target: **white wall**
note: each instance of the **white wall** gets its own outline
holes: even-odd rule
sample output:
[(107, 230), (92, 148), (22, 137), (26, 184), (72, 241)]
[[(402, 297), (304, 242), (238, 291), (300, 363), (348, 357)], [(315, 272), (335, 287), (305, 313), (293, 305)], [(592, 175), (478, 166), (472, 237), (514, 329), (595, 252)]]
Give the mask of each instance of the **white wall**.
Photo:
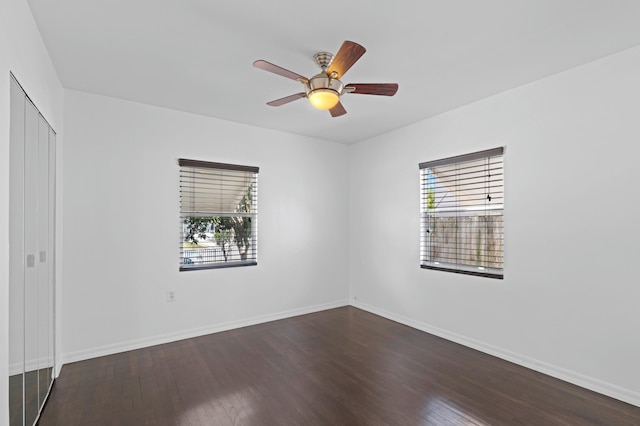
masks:
[[(121, 350), (324, 308), (345, 305), (348, 301), (348, 160), (347, 146), (151, 106), (74, 91), (65, 91), (65, 147), (64, 228), (63, 351), (66, 362)], [(258, 266), (182, 272), (178, 271), (179, 247), (179, 177), (178, 158), (232, 163), (259, 167)], [(176, 302), (166, 303), (166, 290), (176, 290)]]
[[(356, 305), (412, 325), (640, 405), (640, 323), (638, 265), (640, 226), (636, 185), (640, 180), (638, 162), (640, 131), (640, 47), (618, 54), (501, 94), (356, 145), (350, 150), (351, 198), (351, 299)], [(498, 280), (419, 269), (419, 200), (418, 163), (505, 145), (505, 280)]]
[(0, 426), (8, 425), (8, 334), (9, 268), (9, 107), (10, 70), (16, 76), (36, 105), (58, 133), (58, 144), (62, 147), (62, 106), (63, 90), (30, 12), (27, 2), (23, 0), (3, 0), (0, 4)]

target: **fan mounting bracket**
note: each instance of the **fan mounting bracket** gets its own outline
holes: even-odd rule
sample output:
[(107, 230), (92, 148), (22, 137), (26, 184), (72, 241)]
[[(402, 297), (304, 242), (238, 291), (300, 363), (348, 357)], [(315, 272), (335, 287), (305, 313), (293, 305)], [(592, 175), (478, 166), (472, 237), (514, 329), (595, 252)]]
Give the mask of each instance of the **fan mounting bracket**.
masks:
[(324, 71), (329, 67), (334, 57), (334, 55), (328, 52), (322, 51), (313, 55), (313, 59), (316, 65), (322, 69)]

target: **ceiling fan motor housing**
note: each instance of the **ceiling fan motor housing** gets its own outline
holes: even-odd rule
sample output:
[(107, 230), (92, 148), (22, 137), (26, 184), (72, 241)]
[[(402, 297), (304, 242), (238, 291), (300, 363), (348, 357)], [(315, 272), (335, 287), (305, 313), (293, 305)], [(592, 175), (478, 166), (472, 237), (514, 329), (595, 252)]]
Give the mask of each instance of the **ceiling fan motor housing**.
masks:
[(344, 84), (340, 80), (331, 78), (324, 72), (316, 75), (311, 78), (305, 86), (307, 96), (316, 90), (331, 90), (335, 92), (339, 97), (343, 92), (344, 88)]

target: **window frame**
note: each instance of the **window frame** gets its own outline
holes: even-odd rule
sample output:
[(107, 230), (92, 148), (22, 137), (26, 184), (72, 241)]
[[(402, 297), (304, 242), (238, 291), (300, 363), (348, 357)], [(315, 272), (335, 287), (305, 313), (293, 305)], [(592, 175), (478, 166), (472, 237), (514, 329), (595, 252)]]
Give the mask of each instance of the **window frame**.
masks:
[[(180, 239), (179, 252), (179, 271), (192, 271), (196, 270), (251, 266), (257, 265), (258, 249), (258, 167), (178, 158), (180, 187), (179, 216)], [(218, 240), (208, 255), (215, 260), (204, 260), (202, 255), (185, 254), (192, 251), (196, 252), (202, 249), (188, 250), (185, 246), (187, 231), (194, 232), (193, 230), (186, 230), (186, 219), (191, 218), (211, 218), (211, 222), (204, 227), (215, 236), (216, 232), (211, 227), (220, 225), (220, 221), (214, 222), (213, 218), (228, 218), (224, 230), (230, 233), (226, 241), (228, 253), (222, 248), (223, 259), (219, 259)], [(214, 209), (213, 205), (221, 205), (230, 198), (225, 194), (230, 190), (235, 193), (235, 199), (240, 198), (233, 211), (221, 207)], [(236, 235), (237, 229), (250, 229), (242, 238), (246, 245), (246, 260), (242, 258)], [(236, 246), (239, 258), (228, 259), (229, 253), (233, 251)], [(196, 181), (196, 173), (202, 173), (206, 178), (202, 181)], [(247, 222), (233, 220), (247, 217), (251, 219)], [(212, 185), (219, 190), (219, 195), (210, 189)], [(238, 210), (241, 204), (250, 211)], [(240, 175), (246, 180), (238, 184)], [(199, 257), (200, 261), (192, 262)], [(190, 262), (184, 262), (188, 258)]]
[[(504, 279), (504, 146), (492, 149), (419, 163), (420, 189), (420, 242), (419, 259), (421, 268), (499, 279)], [(500, 218), (498, 224), (500, 249), (488, 251), (485, 246), (479, 256), (483, 261), (475, 260), (475, 265), (465, 258), (469, 253), (459, 241), (466, 236), (465, 231), (460, 231), (459, 217), (467, 219), (484, 217), (484, 225), (474, 225), (470, 229), (485, 238), (489, 233), (494, 234), (495, 229), (494, 219), (488, 220), (490, 216)], [(437, 228), (437, 221), (449, 217), (455, 217), (455, 228), (447, 236), (453, 236), (454, 242), (442, 242), (442, 238), (432, 231)], [(433, 249), (451, 252), (451, 246), (454, 246), (455, 258), (443, 255), (436, 258), (432, 257)], [(441, 182), (444, 178), (435, 176), (438, 167), (442, 168), (449, 167), (445, 185)], [(485, 260), (491, 256), (499, 258), (500, 267), (489, 266), (490, 260)], [(447, 198), (449, 207), (437, 207)], [(487, 200), (481, 201), (476, 197), (480, 194), (487, 196)], [(486, 160), (486, 165), (482, 166), (475, 165), (480, 160)], [(486, 172), (486, 176), (478, 177), (477, 172)], [(455, 179), (455, 191), (449, 188)], [(464, 203), (460, 200), (464, 197), (470, 197)], [(468, 181), (461, 184), (457, 183), (464, 179)], [(493, 171), (499, 172), (492, 176)], [(484, 262), (480, 267), (479, 262)]]

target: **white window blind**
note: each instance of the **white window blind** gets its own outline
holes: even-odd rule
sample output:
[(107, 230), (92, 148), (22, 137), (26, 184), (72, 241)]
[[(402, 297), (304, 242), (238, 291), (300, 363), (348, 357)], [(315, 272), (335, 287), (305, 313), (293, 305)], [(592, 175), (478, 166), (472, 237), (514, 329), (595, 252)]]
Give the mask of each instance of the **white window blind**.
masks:
[(503, 158), (504, 148), (493, 149), (455, 157), (420, 163), (421, 215), (420, 264), (422, 268), (484, 276), (503, 279), (504, 229), (503, 225), (504, 191)]
[(179, 159), (180, 173), (180, 270), (186, 270), (253, 265), (257, 265), (257, 216), (258, 212), (257, 195), (257, 177), (259, 169), (255, 167), (184, 159)]

